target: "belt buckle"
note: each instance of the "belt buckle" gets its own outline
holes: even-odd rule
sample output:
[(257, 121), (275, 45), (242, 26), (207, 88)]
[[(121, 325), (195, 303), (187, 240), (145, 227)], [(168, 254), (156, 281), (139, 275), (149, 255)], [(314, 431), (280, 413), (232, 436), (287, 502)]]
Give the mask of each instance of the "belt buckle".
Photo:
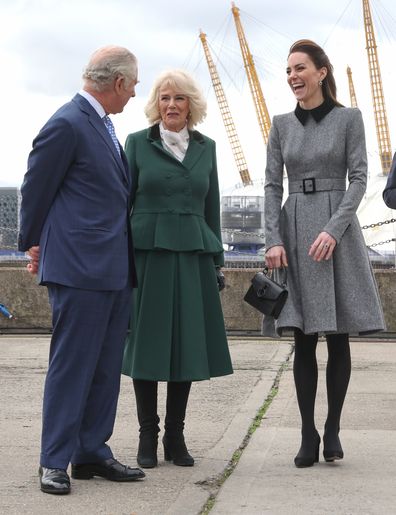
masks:
[(306, 194), (311, 194), (316, 192), (316, 183), (315, 178), (305, 178), (307, 179), (303, 179), (303, 193)]

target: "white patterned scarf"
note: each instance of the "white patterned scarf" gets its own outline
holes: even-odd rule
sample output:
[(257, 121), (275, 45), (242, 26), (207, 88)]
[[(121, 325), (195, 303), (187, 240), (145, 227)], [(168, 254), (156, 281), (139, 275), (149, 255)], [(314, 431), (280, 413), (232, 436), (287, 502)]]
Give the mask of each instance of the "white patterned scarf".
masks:
[(189, 133), (186, 125), (178, 132), (168, 130), (164, 127), (162, 122), (159, 124), (161, 140), (164, 148), (169, 152), (177, 159), (181, 162), (184, 158), (186, 154), (189, 143)]

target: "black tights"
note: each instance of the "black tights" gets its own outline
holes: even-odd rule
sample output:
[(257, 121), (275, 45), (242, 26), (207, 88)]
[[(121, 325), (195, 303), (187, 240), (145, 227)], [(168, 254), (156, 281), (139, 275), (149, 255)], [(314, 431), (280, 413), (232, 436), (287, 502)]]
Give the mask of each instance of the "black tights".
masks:
[[(316, 349), (318, 338), (318, 334), (306, 335), (296, 328), (294, 333), (295, 343), (295, 352), (293, 369), (298, 403), (302, 421), (302, 437), (311, 438), (316, 432), (314, 417), (314, 412), (318, 375), (316, 355)], [(351, 360), (348, 334), (334, 334), (326, 336), (328, 352), (328, 359), (326, 371), (326, 378), (328, 409), (327, 419), (325, 425), (325, 433), (331, 437), (338, 435), (341, 413), (349, 382), (351, 371)]]

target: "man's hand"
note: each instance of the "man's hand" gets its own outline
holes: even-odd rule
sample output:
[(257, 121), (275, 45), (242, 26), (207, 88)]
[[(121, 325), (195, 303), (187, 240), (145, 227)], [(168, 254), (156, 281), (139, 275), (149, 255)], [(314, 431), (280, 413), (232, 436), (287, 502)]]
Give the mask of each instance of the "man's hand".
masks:
[(31, 260), (29, 264), (27, 266), (27, 270), (32, 274), (37, 274), (38, 270), (39, 256), (39, 246), (34, 246), (29, 249), (27, 253), (29, 256)]

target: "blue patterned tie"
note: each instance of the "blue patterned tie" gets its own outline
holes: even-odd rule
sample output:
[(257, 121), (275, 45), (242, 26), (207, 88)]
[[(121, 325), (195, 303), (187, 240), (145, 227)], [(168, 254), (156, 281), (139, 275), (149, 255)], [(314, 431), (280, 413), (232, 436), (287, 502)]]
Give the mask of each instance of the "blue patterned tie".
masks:
[(121, 154), (120, 150), (120, 146), (116, 136), (114, 126), (111, 120), (108, 115), (105, 115), (102, 119), (108, 131), (117, 150), (119, 155)]

